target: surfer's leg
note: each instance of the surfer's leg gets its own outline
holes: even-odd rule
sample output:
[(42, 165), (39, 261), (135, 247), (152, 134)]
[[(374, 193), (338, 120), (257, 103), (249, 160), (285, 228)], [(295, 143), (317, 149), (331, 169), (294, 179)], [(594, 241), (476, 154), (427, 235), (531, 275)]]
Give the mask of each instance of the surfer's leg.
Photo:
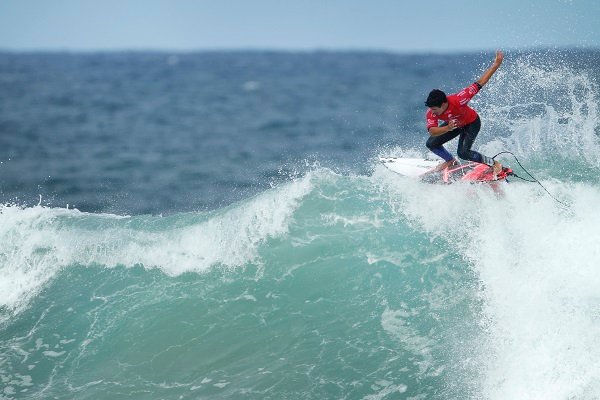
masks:
[(481, 122), (479, 116), (475, 121), (459, 129), (460, 131), (460, 135), (457, 153), (460, 158), (465, 160), (474, 161), (480, 163), (484, 163), (484, 156), (478, 152), (471, 150), (471, 148), (480, 130), (481, 126)]
[(458, 147), (458, 156), (463, 159), (485, 164), (494, 167), (494, 172), (496, 173), (501, 172), (502, 166), (499, 162), (476, 151), (470, 150), (481, 128), (481, 122), (478, 116), (477, 119), (472, 123), (461, 128), (461, 130)]
[(439, 147), (431, 149), (430, 150), (439, 157), (443, 159), (447, 162), (451, 162), (454, 158), (451, 153), (450, 153), (442, 146)]
[(443, 147), (443, 144), (453, 139), (461, 133), (456, 130), (453, 131), (450, 131), (441, 135), (435, 136), (430, 136), (426, 143), (427, 148), (431, 151), (438, 156), (442, 158), (447, 162), (453, 160), (454, 157)]

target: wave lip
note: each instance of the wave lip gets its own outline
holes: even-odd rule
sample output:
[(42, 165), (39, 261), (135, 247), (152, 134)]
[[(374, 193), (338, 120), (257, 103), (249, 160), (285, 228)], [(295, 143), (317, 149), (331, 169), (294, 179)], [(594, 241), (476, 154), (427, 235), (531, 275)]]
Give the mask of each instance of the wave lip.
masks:
[(209, 214), (182, 214), (167, 218), (150, 216), (125, 217), (107, 214), (89, 214), (74, 210), (42, 207), (38, 206), (29, 208), (7, 205), (0, 205), (0, 309), (14, 313), (20, 310), (63, 268), (73, 265), (100, 265), (108, 267), (142, 265), (147, 268), (158, 268), (166, 274), (174, 276), (187, 272), (205, 272), (213, 266), (239, 267), (259, 260), (259, 247), (265, 240), (282, 236), (286, 233), (293, 214), (304, 196), (310, 192), (312, 186), (310, 174), (304, 177), (265, 192), (255, 197)]

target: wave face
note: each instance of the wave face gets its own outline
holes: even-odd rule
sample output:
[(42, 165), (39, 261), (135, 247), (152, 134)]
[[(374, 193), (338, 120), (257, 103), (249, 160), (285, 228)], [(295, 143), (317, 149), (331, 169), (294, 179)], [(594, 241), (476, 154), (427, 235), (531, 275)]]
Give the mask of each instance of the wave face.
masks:
[[(430, 185), (399, 177), (376, 163), (377, 156), (425, 156), (425, 152), (408, 138), (397, 145), (376, 142), (366, 165), (356, 171), (312, 161), (244, 198), (210, 210), (120, 214), (58, 206), (42, 202), (36, 205), (5, 203), (0, 210), (0, 398), (93, 398), (195, 398), (528, 399), (594, 399), (600, 396), (599, 296), (600, 184), (597, 174), (600, 150), (597, 75), (573, 62), (581, 53), (556, 54), (551, 69), (538, 54), (521, 54), (504, 66), (473, 103), (485, 124), (476, 146), (487, 155), (510, 149), (556, 199), (549, 196), (539, 185), (513, 180), (496, 192), (485, 185)], [(514, 159), (503, 154), (502, 161), (520, 171)], [(258, 92), (263, 85), (246, 82), (245, 89)], [(346, 62), (358, 56), (344, 55)]]

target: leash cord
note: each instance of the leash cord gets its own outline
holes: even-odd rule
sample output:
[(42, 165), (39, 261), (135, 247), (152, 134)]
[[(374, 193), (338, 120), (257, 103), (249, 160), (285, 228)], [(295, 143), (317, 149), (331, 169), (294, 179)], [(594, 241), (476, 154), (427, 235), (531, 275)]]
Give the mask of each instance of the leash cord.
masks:
[(513, 172), (511, 175), (517, 178), (527, 182), (535, 183), (539, 184), (546, 193), (554, 200), (566, 208), (570, 207), (565, 203), (559, 200), (547, 190), (537, 178), (536, 178), (525, 168), (523, 166), (518, 159), (515, 154), (509, 151), (502, 151), (491, 158), (493, 159), (502, 154), (508, 154), (512, 155), (517, 163), (523, 171), (529, 175), (533, 179), (531, 180), (521, 177), (517, 175)]

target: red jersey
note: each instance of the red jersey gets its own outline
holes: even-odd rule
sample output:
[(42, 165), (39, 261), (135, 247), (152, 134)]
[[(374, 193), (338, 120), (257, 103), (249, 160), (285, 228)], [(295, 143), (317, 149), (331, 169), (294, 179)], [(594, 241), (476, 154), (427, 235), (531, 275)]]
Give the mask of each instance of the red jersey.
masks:
[(457, 127), (462, 127), (475, 121), (477, 117), (477, 112), (466, 104), (471, 100), (473, 96), (479, 92), (481, 86), (476, 82), (468, 87), (457, 93), (447, 96), (448, 107), (443, 114), (436, 116), (429, 108), (426, 113), (426, 126), (428, 131), (432, 127), (438, 127), (439, 119), (448, 122), (451, 120), (457, 120)]

